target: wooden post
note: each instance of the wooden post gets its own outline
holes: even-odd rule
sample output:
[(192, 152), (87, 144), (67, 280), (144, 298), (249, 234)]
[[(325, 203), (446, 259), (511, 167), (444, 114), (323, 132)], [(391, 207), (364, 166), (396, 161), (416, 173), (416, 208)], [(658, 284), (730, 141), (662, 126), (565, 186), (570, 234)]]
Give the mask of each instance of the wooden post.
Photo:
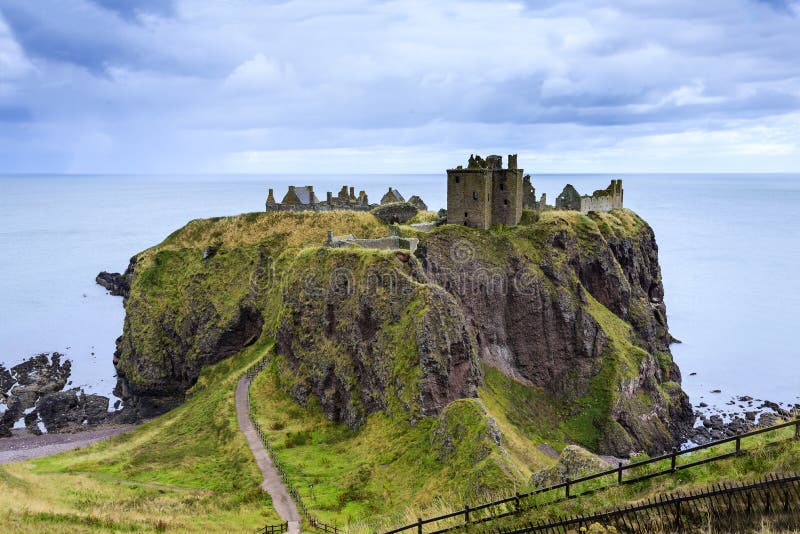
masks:
[(676, 463), (677, 451), (676, 447), (672, 447), (671, 456), (671, 470), (673, 473), (676, 469)]
[(417, 528), (417, 532), (418, 534), (422, 534), (422, 528), (423, 522), (422, 524), (422, 519), (418, 517)]
[(738, 456), (741, 452), (741, 431), (737, 431), (737, 435), (735, 445), (736, 448), (735, 451)]
[(617, 478), (618, 484), (622, 484), (623, 478), (623, 468), (622, 470), (623, 464), (624, 463), (620, 462), (618, 464), (618, 470), (617, 474), (618, 476)]
[(521, 504), (520, 495), (519, 491), (515, 491), (515, 512), (518, 513), (521, 511)]
[(568, 500), (570, 497), (570, 478), (568, 477), (566, 477), (565, 483), (566, 481), (565, 491), (565, 495)]
[(465, 526), (467, 526), (470, 524), (470, 520), (469, 513), (470, 509), (468, 504), (465, 504), (464, 508)]

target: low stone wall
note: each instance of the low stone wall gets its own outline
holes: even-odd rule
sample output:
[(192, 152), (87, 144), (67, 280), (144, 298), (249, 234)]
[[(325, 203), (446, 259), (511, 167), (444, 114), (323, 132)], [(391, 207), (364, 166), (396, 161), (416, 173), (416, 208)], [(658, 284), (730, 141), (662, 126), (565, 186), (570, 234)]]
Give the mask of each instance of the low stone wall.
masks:
[(397, 236), (389, 236), (381, 238), (369, 239), (358, 239), (352, 236), (334, 237), (325, 245), (339, 248), (354, 245), (369, 249), (386, 250), (397, 250), (395, 249), (408, 250), (413, 254), (416, 250), (420, 240), (416, 238), (405, 238)]

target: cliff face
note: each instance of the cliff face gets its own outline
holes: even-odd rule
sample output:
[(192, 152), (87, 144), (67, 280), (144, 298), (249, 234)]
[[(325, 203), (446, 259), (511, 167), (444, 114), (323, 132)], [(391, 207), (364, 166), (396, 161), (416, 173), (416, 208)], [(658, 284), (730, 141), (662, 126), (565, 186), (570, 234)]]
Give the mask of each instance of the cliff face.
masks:
[(477, 354), (463, 314), (451, 295), (428, 281), (415, 258), (409, 254), (321, 248), (299, 256), (294, 263), (283, 293), (283, 306), (276, 334), (276, 352), (282, 356), (282, 380), (287, 391), (304, 406), (314, 396), (328, 417), (356, 428), (370, 414), (382, 410), (414, 420), (437, 414), (455, 399), (476, 396), (479, 377)]
[(125, 326), (115, 361), (119, 376), (117, 390), (132, 418), (155, 415), (182, 401), (184, 392), (196, 381), (200, 367), (226, 358), (260, 336), (274, 339), (279, 386), (303, 406), (319, 405), (327, 417), (356, 428), (378, 410), (411, 422), (441, 413), (454, 399), (475, 397), (482, 382), (481, 365), (490, 365), (535, 391), (558, 417), (558, 432), (597, 451), (619, 454), (642, 449), (653, 452), (669, 447), (691, 420), (691, 409), (678, 384), (679, 373), (671, 358), (657, 252), (652, 230), (631, 211), (618, 210), (589, 217), (570, 212), (548, 212), (539, 220), (510, 229), (474, 230), (452, 225), (416, 235), (422, 240), (416, 257), (404, 253), (322, 248), (327, 229), (367, 237), (385, 236), (386, 229), (368, 213), (270, 213), (192, 222), (160, 245), (137, 256), (130, 283)]
[(621, 455), (634, 450), (661, 451), (672, 445), (676, 437), (685, 432), (692, 418), (691, 406), (678, 385), (681, 376), (671, 357), (656, 242), (651, 228), (630, 211), (618, 210), (610, 214), (593, 214), (589, 218), (573, 212), (548, 212), (536, 224), (490, 233), (449, 226), (429, 235), (422, 244), (430, 277), (456, 297), (474, 331), (482, 361), (521, 381), (543, 388), (560, 408), (567, 434), (599, 451)]

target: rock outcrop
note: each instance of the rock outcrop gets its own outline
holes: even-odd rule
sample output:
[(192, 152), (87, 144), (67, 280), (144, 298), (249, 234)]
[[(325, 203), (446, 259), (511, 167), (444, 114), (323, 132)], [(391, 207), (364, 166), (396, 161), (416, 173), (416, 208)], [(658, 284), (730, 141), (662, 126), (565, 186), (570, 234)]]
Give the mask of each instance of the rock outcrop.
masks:
[(109, 398), (98, 395), (88, 395), (77, 389), (62, 391), (68, 382), (71, 371), (71, 360), (62, 360), (62, 354), (56, 352), (51, 354), (40, 354), (26, 360), (8, 370), (0, 365), (0, 403), (5, 404), (6, 408), (0, 416), (0, 437), (10, 436), (10, 431), (17, 421), (24, 419), (25, 427), (34, 434), (41, 434), (40, 422), (48, 432), (61, 432), (78, 430), (84, 425), (93, 425), (105, 422), (109, 416), (108, 410)]
[(110, 273), (102, 270), (97, 276), (95, 280), (97, 284), (107, 289), (113, 295), (127, 298), (130, 291), (130, 287), (134, 272), (136, 260), (136, 257), (132, 257), (128, 266), (124, 273)]
[[(421, 242), (430, 276), (457, 298), (475, 332), (481, 359), (510, 376), (546, 389), (574, 417), (576, 426), (589, 425), (600, 439), (587, 443), (600, 452), (622, 456), (633, 450), (664, 451), (687, 432), (694, 417), (688, 399), (679, 387), (680, 374), (669, 353), (669, 338), (655, 238), (649, 226), (630, 211), (618, 210), (610, 214), (593, 214), (589, 217), (567, 212), (552, 212), (533, 225), (498, 235), (454, 226), (444, 227)], [(589, 407), (594, 414), (591, 419), (579, 421)]]
[[(463, 314), (450, 295), (428, 281), (416, 259), (408, 254), (364, 254), (360, 251), (322, 248), (301, 258), (293, 265), (292, 273), (302, 274), (302, 280), (290, 279), (283, 294), (283, 312), (277, 331), (276, 349), (286, 367), (282, 375), (290, 394), (304, 405), (314, 396), (330, 419), (356, 427), (371, 413), (387, 409), (412, 419), (439, 414), (452, 400), (476, 396), (480, 376), (476, 352)], [(340, 273), (334, 279), (329, 273)]]
[[(275, 372), (281, 388), (302, 405), (318, 404), (329, 418), (357, 428), (372, 412), (385, 411), (413, 421), (440, 414), (455, 399), (474, 397), (482, 382), (481, 365), (489, 365), (542, 395), (567, 438), (598, 452), (622, 456), (636, 449), (656, 453), (671, 447), (690, 427), (694, 415), (679, 384), (680, 374), (672, 359), (655, 238), (648, 224), (626, 209), (609, 213), (545, 212), (526, 225), (485, 231), (450, 225), (414, 235), (421, 240), (416, 255), (365, 249), (320, 247), (328, 230), (371, 238), (385, 236), (386, 228), (369, 213), (267, 213), (192, 222), (156, 247), (138, 255), (131, 273), (124, 331), (114, 360), (119, 376), (116, 392), (124, 400), (125, 412), (133, 419), (153, 416), (179, 404), (204, 365), (216, 363), (258, 339), (275, 341)], [(214, 255), (202, 252), (213, 245)]]
[(580, 477), (609, 469), (610, 465), (598, 457), (581, 447), (574, 445), (567, 445), (560, 454), (557, 464), (532, 474), (530, 482), (533, 487), (540, 488), (558, 484), (570, 479), (574, 480)]

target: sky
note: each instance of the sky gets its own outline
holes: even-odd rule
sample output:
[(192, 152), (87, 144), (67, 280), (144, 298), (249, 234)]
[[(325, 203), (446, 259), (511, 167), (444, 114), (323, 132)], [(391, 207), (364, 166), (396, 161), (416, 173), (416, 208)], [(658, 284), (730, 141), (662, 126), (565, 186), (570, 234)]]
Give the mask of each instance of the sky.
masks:
[(465, 162), (470, 153), (519, 153), (521, 167), (533, 173), (717, 172), (800, 172), (800, 0), (631, 0), (521, 1), (405, 0), (401, 1), (155, 0), (0, 0), (0, 173), (437, 173)]

